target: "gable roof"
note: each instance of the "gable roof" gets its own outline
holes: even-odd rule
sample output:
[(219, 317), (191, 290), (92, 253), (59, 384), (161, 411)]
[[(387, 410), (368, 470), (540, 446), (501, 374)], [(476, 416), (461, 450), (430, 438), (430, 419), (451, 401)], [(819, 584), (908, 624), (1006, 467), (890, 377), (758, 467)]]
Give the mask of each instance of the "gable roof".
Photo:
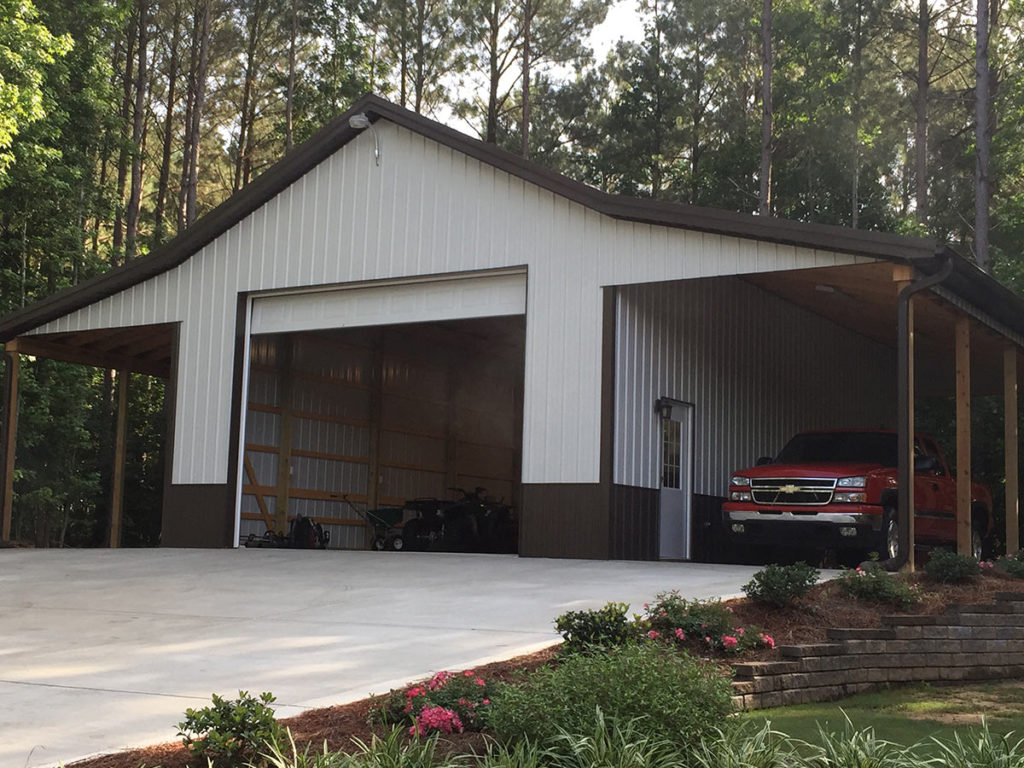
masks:
[[(891, 261), (930, 264), (936, 252), (934, 240), (787, 220), (605, 193), (546, 169), (537, 164), (400, 107), (368, 93), (309, 139), (179, 235), (145, 256), (34, 303), (0, 320), (0, 341), (5, 341), (179, 266), (198, 251), (263, 205), (362, 132), (350, 126), (348, 118), (363, 112), (373, 121), (384, 119), (494, 167), (610, 217), (637, 222), (862, 255)], [(959, 263), (957, 273), (983, 295), (994, 289), (1002, 301), (1011, 296), (1018, 306), (1006, 316), (1016, 319), (1011, 326), (1024, 332), (1024, 302), (971, 264), (953, 255)], [(977, 286), (977, 280), (991, 285)]]

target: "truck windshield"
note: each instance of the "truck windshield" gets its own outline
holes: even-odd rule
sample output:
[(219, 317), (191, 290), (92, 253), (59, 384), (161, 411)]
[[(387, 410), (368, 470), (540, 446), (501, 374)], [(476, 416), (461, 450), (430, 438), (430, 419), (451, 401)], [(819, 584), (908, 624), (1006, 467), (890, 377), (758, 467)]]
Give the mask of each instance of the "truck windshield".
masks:
[(872, 463), (887, 466), (896, 466), (898, 462), (897, 435), (888, 433), (836, 432), (838, 433), (803, 433), (792, 438), (782, 450), (776, 459), (776, 463), (785, 464), (812, 462), (841, 462)]

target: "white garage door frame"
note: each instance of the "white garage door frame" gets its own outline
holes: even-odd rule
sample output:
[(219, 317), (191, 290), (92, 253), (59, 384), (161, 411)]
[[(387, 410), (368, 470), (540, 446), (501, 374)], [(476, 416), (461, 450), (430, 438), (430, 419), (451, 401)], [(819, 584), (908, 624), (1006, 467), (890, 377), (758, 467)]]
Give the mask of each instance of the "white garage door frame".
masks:
[(239, 429), (233, 542), (235, 547), (239, 547), (247, 407), (250, 367), (251, 338), (255, 335), (495, 317), (526, 315), (527, 273), (525, 268), (509, 269), (358, 283), (336, 286), (269, 292), (249, 295), (246, 306), (242, 369), (242, 399)]

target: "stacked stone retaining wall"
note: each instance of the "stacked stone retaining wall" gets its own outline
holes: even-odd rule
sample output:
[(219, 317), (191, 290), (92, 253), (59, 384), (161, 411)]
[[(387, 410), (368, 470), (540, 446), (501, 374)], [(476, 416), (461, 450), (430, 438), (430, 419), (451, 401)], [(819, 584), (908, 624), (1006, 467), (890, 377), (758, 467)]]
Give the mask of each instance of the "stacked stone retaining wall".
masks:
[(1024, 592), (996, 593), (992, 604), (950, 606), (942, 615), (885, 615), (880, 628), (860, 629), (829, 629), (827, 643), (781, 646), (778, 651), (784, 660), (736, 664), (733, 686), (734, 702), (742, 709), (755, 709), (837, 699), (892, 683), (973, 681), (1024, 677)]

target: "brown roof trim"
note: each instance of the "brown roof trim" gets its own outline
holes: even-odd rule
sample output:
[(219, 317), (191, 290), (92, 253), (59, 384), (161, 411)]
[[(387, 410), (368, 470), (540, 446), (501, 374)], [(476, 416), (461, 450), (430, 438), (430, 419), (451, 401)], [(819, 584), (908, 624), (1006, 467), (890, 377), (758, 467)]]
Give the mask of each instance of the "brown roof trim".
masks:
[(903, 262), (931, 259), (935, 253), (934, 240), (799, 222), (651, 200), (610, 195), (567, 178), (492, 145), (487, 144), (370, 94), (361, 98), (312, 137), (182, 233), (148, 255), (92, 279), (38, 301), (0, 320), (0, 341), (7, 340), (176, 267), (330, 156), (361, 132), (348, 126), (349, 117), (364, 111), (372, 120), (384, 119), (603, 214), (620, 219), (841, 252)]

